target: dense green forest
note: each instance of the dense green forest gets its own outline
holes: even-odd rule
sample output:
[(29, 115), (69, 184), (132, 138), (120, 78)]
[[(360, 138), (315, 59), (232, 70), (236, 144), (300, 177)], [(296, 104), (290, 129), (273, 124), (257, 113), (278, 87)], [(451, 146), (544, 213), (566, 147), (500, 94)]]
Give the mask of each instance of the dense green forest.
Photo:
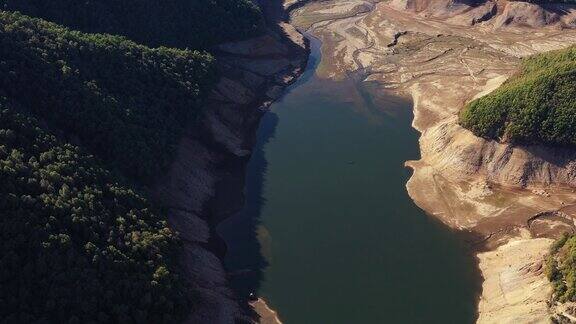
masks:
[(570, 146), (576, 145), (576, 91), (576, 46), (564, 50), (549, 52), (524, 59), (518, 73), (512, 77), (498, 89), (488, 95), (473, 101), (464, 108), (460, 115), (460, 123), (478, 136), (523, 144), (540, 144)]
[[(182, 247), (176, 234), (167, 227), (165, 211), (147, 197), (146, 189), (170, 165), (185, 126), (191, 128), (202, 112), (206, 97), (218, 79), (214, 59), (209, 53), (184, 48), (207, 48), (220, 42), (246, 37), (259, 32), (262, 26), (259, 10), (247, 0), (220, 0), (72, 1), (0, 0), (0, 9), (21, 11), (27, 14), (0, 10), (0, 186), (0, 292), (0, 323), (179, 323), (195, 306), (194, 283), (186, 283), (176, 262)], [(52, 22), (28, 16), (44, 17)]]
[(563, 237), (553, 244), (548, 257), (546, 271), (548, 278), (553, 284), (555, 299), (561, 302), (572, 301), (576, 301), (576, 236), (572, 235), (564, 235)]
[(247, 37), (261, 30), (263, 24), (259, 9), (249, 0), (107, 0), (88, 1), (67, 0), (0, 0), (0, 9), (18, 11), (30, 16), (40, 17), (77, 30), (93, 33), (106, 33), (123, 35), (139, 43), (155, 47), (162, 45), (181, 48), (206, 48), (225, 41)]
[(20, 103), (32, 111), (43, 120), (75, 138), (105, 161), (116, 166), (126, 175), (141, 182), (147, 182), (170, 162), (185, 123), (193, 118), (201, 107), (201, 99), (215, 80), (212, 57), (204, 53), (166, 48), (150, 49), (121, 37), (102, 34), (85, 34), (16, 13), (0, 12), (0, 94)]
[(168, 229), (163, 217), (142, 197), (116, 178), (99, 163), (97, 159), (80, 148), (62, 141), (40, 127), (41, 123), (28, 115), (25, 108), (0, 98), (0, 111), (0, 233), (0, 323), (173, 323), (182, 317), (189, 308), (186, 286), (176, 273), (174, 255), (178, 242), (174, 234)]
[(190, 292), (178, 274), (175, 259), (180, 247), (176, 236), (167, 228), (165, 215), (152, 205), (131, 183), (146, 183), (165, 168), (171, 160), (185, 122), (199, 112), (204, 94), (215, 80), (212, 57), (204, 53), (164, 48), (150, 49), (117, 36), (81, 33), (16, 13), (0, 12), (0, 211), (1, 244), (3, 252), (0, 262), (0, 323), (48, 322), (53, 323), (173, 323), (183, 317), (191, 307)]

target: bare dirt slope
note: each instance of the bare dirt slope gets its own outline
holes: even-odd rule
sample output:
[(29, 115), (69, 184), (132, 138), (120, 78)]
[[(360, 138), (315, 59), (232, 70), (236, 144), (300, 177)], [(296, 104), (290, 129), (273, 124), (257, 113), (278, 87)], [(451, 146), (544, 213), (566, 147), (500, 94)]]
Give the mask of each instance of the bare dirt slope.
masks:
[[(479, 322), (491, 323), (548, 321), (547, 303), (550, 289), (528, 289), (526, 285), (541, 284), (545, 279), (542, 271), (525, 270), (538, 268), (551, 240), (540, 240), (536, 238), (553, 238), (563, 231), (573, 231), (576, 199), (576, 151), (540, 147), (515, 147), (478, 138), (457, 124), (457, 114), (465, 103), (496, 88), (514, 72), (521, 58), (531, 54), (565, 47), (576, 42), (576, 30), (572, 30), (576, 9), (566, 6), (541, 7), (530, 3), (501, 1), (459, 1), (393, 0), (387, 3), (368, 0), (336, 0), (310, 3), (292, 13), (293, 23), (323, 41), (323, 56), (319, 74), (327, 78), (338, 79), (360, 74), (369, 82), (377, 83), (382, 91), (392, 91), (412, 97), (414, 104), (414, 127), (422, 133), (420, 141), (421, 160), (406, 162), (415, 171), (407, 186), (410, 195), (419, 206), (452, 227), (468, 232), (473, 246), (478, 251), (492, 251), (480, 255), (480, 265), (485, 281), (479, 307), (480, 313)], [(522, 293), (524, 299), (508, 298), (510, 294)], [(517, 258), (514, 251), (523, 251), (528, 257)]]

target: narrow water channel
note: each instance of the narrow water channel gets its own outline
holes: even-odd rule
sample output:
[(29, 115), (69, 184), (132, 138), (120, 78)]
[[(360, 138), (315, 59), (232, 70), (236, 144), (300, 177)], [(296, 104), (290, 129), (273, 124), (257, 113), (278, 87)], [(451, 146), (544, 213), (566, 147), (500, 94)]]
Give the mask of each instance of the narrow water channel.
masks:
[(232, 285), (242, 296), (254, 291), (277, 311), (285, 324), (413, 323), (472, 323), (475, 318), (476, 273), (473, 259), (458, 236), (421, 211), (408, 196), (405, 186), (411, 172), (403, 166), (405, 161), (418, 158), (418, 133), (410, 127), (412, 118), (411, 103), (395, 97), (371, 90), (371, 84), (359, 85), (352, 81), (335, 82), (319, 78), (315, 74), (320, 58), (318, 41), (313, 41), (313, 51), (308, 69), (302, 77), (262, 120), (258, 135), (258, 145), (249, 164), (246, 184), (247, 204), (243, 210), (220, 225), (218, 231), (228, 245), (226, 265), (231, 274)]

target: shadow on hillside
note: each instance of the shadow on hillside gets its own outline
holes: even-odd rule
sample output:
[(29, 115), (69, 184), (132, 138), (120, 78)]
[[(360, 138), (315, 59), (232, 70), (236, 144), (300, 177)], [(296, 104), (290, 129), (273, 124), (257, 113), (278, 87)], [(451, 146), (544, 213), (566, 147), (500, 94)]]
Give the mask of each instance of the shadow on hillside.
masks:
[(248, 165), (245, 188), (245, 205), (241, 211), (227, 219), (218, 226), (218, 233), (225, 240), (227, 247), (225, 259), (225, 265), (229, 274), (230, 285), (241, 300), (246, 300), (251, 293), (257, 294), (261, 284), (264, 269), (269, 265), (262, 251), (262, 246), (259, 240), (259, 232), (262, 236), (261, 216), (262, 210), (266, 203), (263, 193), (263, 188), (267, 171), (268, 163), (265, 156), (264, 148), (269, 141), (274, 138), (276, 127), (278, 123), (278, 116), (272, 112), (268, 112), (262, 117), (258, 132), (258, 141)]
[(573, 148), (567, 147), (556, 146), (536, 145), (519, 145), (519, 147), (530, 153), (532, 155), (554, 166), (561, 168), (565, 168), (576, 159), (576, 152)]

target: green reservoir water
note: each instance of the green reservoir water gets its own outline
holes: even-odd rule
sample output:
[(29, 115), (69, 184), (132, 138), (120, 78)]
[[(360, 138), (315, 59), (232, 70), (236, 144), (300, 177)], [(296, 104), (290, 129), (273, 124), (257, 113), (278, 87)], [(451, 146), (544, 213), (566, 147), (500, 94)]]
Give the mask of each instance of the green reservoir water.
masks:
[(222, 223), (217, 230), (228, 246), (225, 262), (231, 274), (231, 284), (240, 295), (247, 296), (251, 291), (264, 298), (285, 324), (412, 323), (472, 323), (475, 318), (475, 303), (477, 276), (473, 259), (458, 236), (420, 210), (408, 196), (405, 186), (411, 171), (404, 167), (404, 161), (419, 158), (417, 132), (411, 128), (411, 102), (370, 90), (370, 84), (359, 85), (352, 81), (335, 82), (317, 78), (315, 72), (319, 58), (318, 44), (315, 40), (308, 70), (280, 101), (263, 117), (258, 134), (258, 145), (248, 166), (246, 189), (246, 206), (241, 212)]

